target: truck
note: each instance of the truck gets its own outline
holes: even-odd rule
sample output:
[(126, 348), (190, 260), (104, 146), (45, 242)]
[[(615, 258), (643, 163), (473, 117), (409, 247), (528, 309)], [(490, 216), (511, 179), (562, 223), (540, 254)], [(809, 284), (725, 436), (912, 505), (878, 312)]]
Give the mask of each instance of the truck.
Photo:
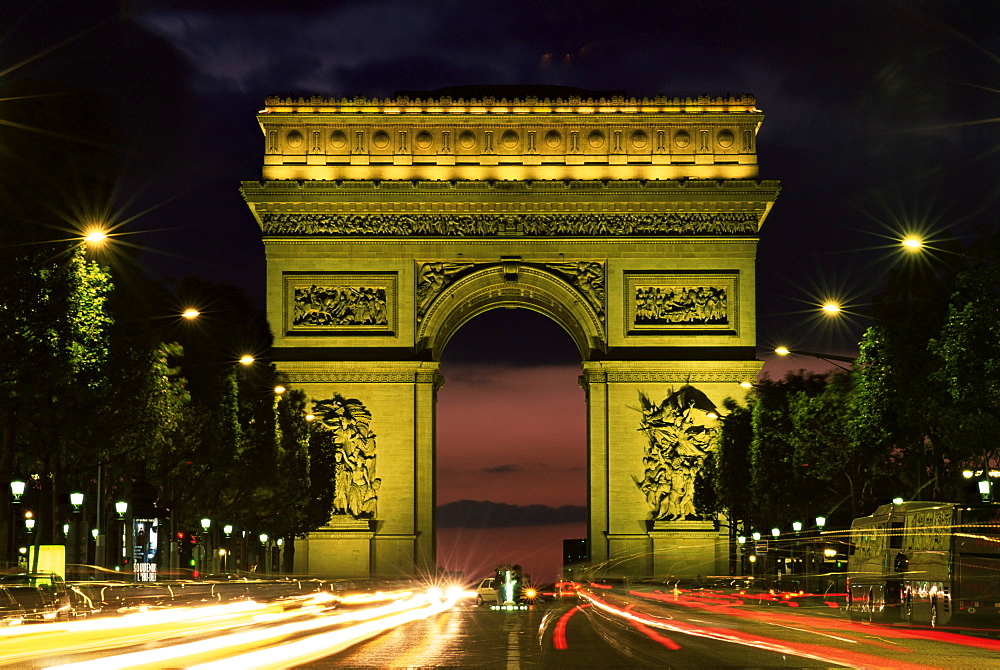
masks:
[(1000, 503), (964, 504), (956, 503), (908, 501), (881, 505), (872, 515), (855, 519), (851, 528), (851, 544), (848, 562), (846, 607), (852, 619), (938, 626), (973, 627), (994, 626), (1000, 623)]

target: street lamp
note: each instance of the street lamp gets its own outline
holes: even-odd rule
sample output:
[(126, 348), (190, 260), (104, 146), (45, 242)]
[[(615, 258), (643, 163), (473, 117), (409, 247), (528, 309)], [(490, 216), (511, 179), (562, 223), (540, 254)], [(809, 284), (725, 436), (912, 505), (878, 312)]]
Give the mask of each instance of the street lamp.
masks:
[(70, 493), (70, 502), (74, 509), (73, 512), (79, 512), (84, 500), (84, 493)]
[(200, 316), (200, 312), (194, 308), (186, 308), (181, 314), (182, 317), (188, 320), (195, 320)]
[(128, 510), (128, 503), (125, 501), (117, 501), (115, 504), (115, 510), (118, 515), (118, 519), (121, 523), (121, 532), (119, 536), (121, 549), (115, 563), (116, 569), (120, 569), (120, 565), (123, 559), (126, 555), (126, 549), (127, 545), (126, 538), (126, 514)]
[(908, 235), (900, 242), (906, 252), (916, 253), (922, 250), (923, 246), (923, 242), (921, 238), (915, 235)]
[(752, 532), (752, 537), (755, 542), (760, 541), (761, 537), (761, 533), (757, 531)]
[(212, 524), (211, 519), (207, 518), (203, 518), (199, 521), (203, 531), (205, 542), (205, 549), (203, 553), (204, 560), (209, 562), (209, 566), (202, 565), (202, 573), (208, 573), (212, 571), (212, 566), (215, 558), (212, 552), (212, 546), (210, 529)]
[(816, 516), (815, 521), (816, 525), (821, 532), (825, 526), (826, 522), (826, 517), (820, 516)]
[(991, 482), (987, 479), (983, 479), (978, 482), (978, 488), (982, 498), (982, 502), (989, 502), (991, 495)]
[(270, 573), (270, 557), (268, 549), (268, 535), (262, 532), (259, 536), (260, 543), (263, 548), (263, 555), (264, 559), (262, 568), (263, 567), (266, 575)]
[(792, 525), (793, 531), (797, 534), (801, 532), (803, 524), (799, 521), (796, 521), (792, 523)]
[(36, 520), (34, 518), (29, 516), (29, 517), (25, 518), (24, 524), (26, 529), (29, 534), (33, 532), (36, 524)]
[(107, 240), (108, 236), (104, 230), (100, 229), (93, 229), (85, 235), (83, 239), (89, 245), (102, 245)]
[(250, 355), (244, 355), (237, 361), (244, 366), (248, 366), (254, 363), (254, 357)]
[[(17, 519), (19, 515), (17, 507), (19, 505), (26, 486), (25, 482), (20, 480), (15, 480), (10, 482), (10, 486), (13, 499), (12, 505), (11, 532), (10, 543), (12, 548), (16, 547), (17, 543)], [(15, 552), (14, 558), (14, 562), (17, 563), (17, 557)]]

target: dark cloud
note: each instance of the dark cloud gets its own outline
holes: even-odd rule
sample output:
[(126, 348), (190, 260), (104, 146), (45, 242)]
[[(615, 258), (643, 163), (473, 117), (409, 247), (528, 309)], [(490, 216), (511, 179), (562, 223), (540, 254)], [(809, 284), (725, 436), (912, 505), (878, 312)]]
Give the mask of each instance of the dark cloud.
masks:
[(481, 472), (485, 474), (493, 475), (500, 474), (510, 474), (523, 471), (523, 468), (512, 464), (506, 464), (488, 468), (484, 468)]
[(445, 528), (467, 528), (482, 527), (503, 528), (517, 526), (533, 526), (585, 522), (587, 518), (587, 507), (570, 505), (558, 507), (543, 505), (532, 505), (520, 506), (488, 501), (460, 500), (437, 507), (436, 519), (439, 526)]

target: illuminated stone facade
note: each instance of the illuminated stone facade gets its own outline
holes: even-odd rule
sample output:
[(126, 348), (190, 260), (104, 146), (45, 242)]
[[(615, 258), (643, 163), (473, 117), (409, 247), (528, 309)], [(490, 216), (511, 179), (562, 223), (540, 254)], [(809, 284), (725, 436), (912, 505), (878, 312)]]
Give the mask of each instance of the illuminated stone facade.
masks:
[[(459, 98), (439, 96), (386, 99), (269, 98), (258, 118), (264, 135), (263, 181), (243, 182), (243, 194), (262, 229), (267, 261), (268, 310), (280, 372), (315, 401), (349, 397), (367, 409), (366, 425), (352, 428), (356, 463), (374, 459), (377, 432), (378, 481), (359, 482), (357, 510), (378, 510), (370, 514), (334, 514), (330, 525), (298, 545), (296, 571), (333, 576), (399, 575), (433, 567), (435, 399), (440, 356), (450, 337), (470, 318), (497, 307), (523, 307), (550, 316), (571, 335), (580, 353), (588, 409), (589, 533), (592, 563), (613, 574), (712, 574), (726, 566), (714, 524), (685, 517), (690, 503), (683, 472), (699, 468), (697, 456), (650, 437), (664, 430), (635, 408), (640, 397), (653, 409), (695, 392), (717, 405), (755, 375), (755, 256), (758, 231), (780, 191), (776, 181), (757, 181), (756, 134), (763, 117), (752, 97), (647, 98)], [(699, 435), (713, 428), (714, 413), (703, 408), (677, 419)], [(344, 467), (363, 478), (347, 450)]]

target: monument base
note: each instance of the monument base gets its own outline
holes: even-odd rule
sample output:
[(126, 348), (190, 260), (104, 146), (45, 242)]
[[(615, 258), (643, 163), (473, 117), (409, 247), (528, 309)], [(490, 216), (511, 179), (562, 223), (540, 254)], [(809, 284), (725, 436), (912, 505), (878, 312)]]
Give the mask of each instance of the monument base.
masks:
[(678, 520), (676, 521), (653, 521), (649, 534), (652, 541), (653, 576), (657, 578), (674, 578), (685, 579), (713, 575), (728, 574), (728, 554), (725, 536), (721, 536), (714, 522), (709, 520)]
[(296, 541), (294, 570), (296, 574), (305, 574), (321, 578), (342, 578), (365, 579), (372, 576), (371, 545), (374, 534), (372, 530), (372, 521), (339, 515), (334, 515), (326, 526), (308, 534), (305, 539)]

